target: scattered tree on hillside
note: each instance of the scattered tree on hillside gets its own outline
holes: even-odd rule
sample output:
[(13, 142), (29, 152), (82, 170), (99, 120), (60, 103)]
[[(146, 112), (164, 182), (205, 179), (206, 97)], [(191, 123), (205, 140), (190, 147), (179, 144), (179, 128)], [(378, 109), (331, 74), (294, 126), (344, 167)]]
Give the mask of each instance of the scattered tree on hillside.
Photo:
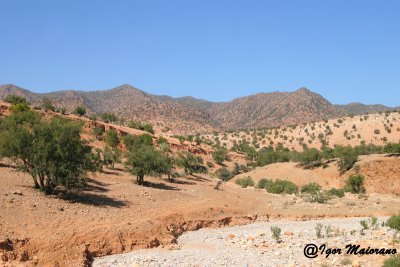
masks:
[(46, 193), (52, 193), (55, 187), (59, 186), (63, 186), (67, 188), (83, 186), (84, 182), (84, 177), (87, 171), (94, 171), (97, 167), (92, 160), (91, 148), (80, 138), (81, 129), (81, 125), (61, 118), (55, 118), (48, 120), (43, 119), (37, 112), (31, 111), (20, 112), (7, 117), (1, 122), (0, 129), (0, 155), (11, 159), (16, 164), (19, 171), (29, 174), (32, 178), (35, 188), (39, 188)]
[(119, 138), (117, 131), (113, 129), (110, 130), (106, 132), (105, 142), (110, 146), (114, 148), (116, 148), (118, 145), (120, 141)]
[(184, 168), (185, 173), (191, 175), (195, 173), (207, 173), (207, 168), (204, 166), (202, 158), (191, 153), (187, 151), (183, 151), (178, 153), (177, 162), (178, 165)]
[(75, 108), (74, 113), (80, 116), (84, 116), (86, 113), (86, 108), (81, 106), (79, 106)]
[(171, 175), (172, 166), (172, 162), (170, 158), (164, 153), (155, 149), (154, 147), (150, 146), (144, 145), (130, 151), (127, 156), (127, 160), (125, 164), (126, 168), (131, 174), (136, 175), (138, 184), (143, 186), (144, 180), (144, 176), (148, 175), (155, 176), (160, 176), (163, 174)]

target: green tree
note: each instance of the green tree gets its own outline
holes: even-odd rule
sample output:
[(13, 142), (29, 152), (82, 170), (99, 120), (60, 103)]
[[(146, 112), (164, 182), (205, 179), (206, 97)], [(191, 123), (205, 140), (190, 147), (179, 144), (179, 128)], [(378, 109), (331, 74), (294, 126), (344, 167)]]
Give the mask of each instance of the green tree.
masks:
[(344, 174), (343, 173), (351, 169), (358, 160), (358, 155), (356, 151), (353, 148), (349, 147), (345, 147), (340, 153), (339, 158), (338, 165), (340, 173)]
[(365, 193), (366, 189), (365, 190), (364, 183), (365, 177), (362, 175), (354, 175), (349, 177), (344, 188), (346, 192), (350, 192), (356, 194)]
[(124, 144), (128, 151), (129, 150), (130, 151), (138, 148), (142, 146), (153, 146), (153, 140), (152, 136), (148, 134), (137, 135), (133, 135), (127, 134), (129, 135), (124, 136), (123, 141)]
[(111, 166), (109, 167), (114, 168), (115, 163), (120, 163), (121, 161), (121, 157), (122, 153), (121, 152), (118, 148), (106, 146), (103, 153), (104, 153), (103, 158), (104, 164), (107, 166)]
[(120, 141), (117, 131), (113, 129), (110, 130), (106, 132), (105, 143), (114, 148), (117, 147)]
[(105, 113), (101, 115), (101, 119), (102, 118), (104, 122), (109, 123), (114, 123), (118, 120), (115, 114), (111, 113)]
[(81, 106), (79, 106), (75, 108), (74, 113), (80, 116), (84, 116), (86, 113), (86, 108)]
[(92, 156), (91, 149), (80, 137), (82, 125), (60, 118), (54, 118), (50, 120), (46, 120), (40, 117), (36, 112), (31, 111), (21, 112), (22, 113), (13, 114), (3, 120), (0, 126), (0, 155), (11, 159), (17, 165), (17, 170), (29, 174), (32, 178), (35, 187), (40, 189), (47, 193), (52, 193), (53, 189), (58, 186), (64, 186), (65, 188), (78, 187), (84, 185), (84, 177), (87, 172), (95, 170), (96, 166), (92, 160)]
[(9, 103), (13, 105), (22, 104), (28, 104), (27, 100), (23, 97), (11, 94), (7, 95), (4, 99), (4, 101)]
[(144, 176), (160, 176), (164, 174), (170, 175), (172, 168), (172, 162), (170, 158), (166, 154), (156, 150), (155, 151), (154, 147), (144, 145), (146, 146), (141, 146), (136, 149), (130, 151), (127, 156), (127, 160), (125, 164), (126, 168), (131, 174), (136, 175), (138, 184), (143, 186), (144, 180)]
[(215, 162), (220, 165), (224, 165), (223, 164), (224, 161), (229, 159), (228, 154), (228, 152), (226, 148), (220, 147), (213, 151), (212, 156)]
[(207, 173), (207, 168), (204, 166), (202, 158), (191, 153), (187, 151), (181, 151), (183, 152), (179, 152), (177, 159), (177, 164), (182, 167), (183, 167), (186, 174), (190, 174), (191, 175), (195, 173)]

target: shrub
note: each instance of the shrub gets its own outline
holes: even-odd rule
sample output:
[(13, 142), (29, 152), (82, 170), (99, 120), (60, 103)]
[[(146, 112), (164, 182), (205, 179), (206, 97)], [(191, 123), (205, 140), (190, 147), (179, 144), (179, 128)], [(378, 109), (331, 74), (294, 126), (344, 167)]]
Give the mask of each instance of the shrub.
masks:
[(315, 183), (310, 183), (301, 187), (301, 192), (303, 193), (307, 193), (314, 194), (321, 190), (321, 186), (319, 184)]
[(138, 121), (131, 121), (128, 123), (128, 127), (132, 128), (149, 132), (149, 133), (154, 134), (154, 130), (152, 125), (148, 123), (142, 123)]
[(81, 106), (79, 106), (75, 108), (74, 113), (80, 116), (84, 116), (86, 113), (86, 108)]
[(307, 149), (302, 153), (300, 155), (300, 165), (307, 169), (317, 167), (321, 165), (322, 153), (318, 150), (314, 148), (310, 148), (312, 149)]
[(4, 99), (4, 101), (9, 103), (13, 105), (22, 104), (28, 104), (27, 100), (24, 98), (16, 95), (11, 94), (7, 95)]
[(28, 104), (26, 103), (19, 103), (12, 105), (10, 108), (11, 112), (14, 113), (22, 112), (30, 110), (30, 108)]
[(80, 137), (82, 125), (62, 118), (54, 118), (47, 120), (40, 117), (40, 115), (32, 111), (27, 111), (16, 114), (13, 114), (4, 119), (0, 127), (0, 155), (7, 157), (14, 161), (17, 166), (17, 170), (28, 174), (32, 177), (35, 187), (43, 191), (48, 194), (52, 193), (55, 187), (60, 186), (67, 188), (80, 187), (85, 184), (85, 174), (89, 171), (93, 171), (97, 169), (91, 149)]
[(344, 195), (344, 191), (343, 189), (339, 189), (333, 188), (328, 191), (328, 195), (334, 196), (333, 195), (338, 197), (340, 198), (344, 197), (345, 193)]
[(281, 228), (280, 228), (276, 226), (272, 226), (271, 228), (272, 236), (276, 241), (277, 243), (281, 243), (282, 242), (281, 237)]
[(260, 179), (257, 185), (258, 188), (262, 189), (266, 189), (272, 185), (273, 183), (273, 181), (268, 179)]
[(115, 163), (120, 163), (121, 161), (121, 151), (117, 148), (112, 148), (107, 146), (104, 151), (104, 160), (103, 158), (104, 164), (107, 166), (111, 166), (109, 167), (114, 168)]
[(329, 195), (327, 193), (319, 191), (318, 191), (311, 193), (309, 197), (308, 198), (308, 202), (317, 203), (323, 204), (326, 203), (329, 198)]
[(217, 164), (222, 165), (225, 160), (228, 160), (228, 152), (226, 148), (225, 148), (219, 147), (221, 148), (217, 148), (212, 154), (212, 156), (214, 160)]
[(385, 260), (383, 264), (383, 267), (399, 267), (400, 265), (400, 255), (397, 255), (393, 256)]
[(235, 183), (239, 185), (243, 188), (245, 188), (249, 186), (254, 186), (254, 182), (250, 176), (248, 176), (246, 177), (237, 179), (235, 182)]
[(380, 134), (380, 130), (379, 129), (375, 129), (374, 132), (374, 134), (379, 135)]
[(218, 174), (218, 178), (224, 181), (228, 181), (234, 177), (234, 176), (227, 168), (223, 167), (220, 170), (219, 168)]
[(387, 144), (384, 148), (384, 152), (386, 153), (399, 154), (400, 152), (400, 144), (392, 143)]
[(341, 156), (340, 154), (338, 163), (339, 169), (339, 170), (342, 174), (343, 173), (351, 169), (357, 161), (358, 159), (358, 155), (356, 151), (350, 147), (346, 147), (342, 152), (341, 150)]
[(93, 132), (96, 137), (96, 138), (100, 140), (104, 133), (104, 128), (100, 127), (95, 127), (94, 129), (93, 127)]
[(153, 146), (152, 136), (148, 134), (136, 135), (132, 135), (128, 134), (123, 137), (123, 142), (127, 150), (133, 150), (138, 148), (142, 146)]
[(183, 151), (178, 153), (177, 162), (178, 166), (179, 166), (183, 167), (186, 174), (190, 174), (191, 175), (195, 173), (207, 173), (207, 169), (204, 165), (203, 163), (203, 159), (199, 156), (197, 156), (187, 151)]
[(365, 180), (364, 176), (360, 175), (352, 175), (354, 176), (350, 176), (347, 181), (344, 189), (346, 192), (350, 192), (354, 194), (356, 194), (365, 193), (364, 180)]
[(111, 113), (105, 113), (101, 115), (101, 119), (102, 118), (104, 122), (109, 123), (113, 123), (117, 121), (118, 120), (115, 114)]
[(269, 193), (278, 194), (293, 194), (297, 193), (298, 189), (297, 185), (289, 181), (283, 180), (279, 180), (280, 179), (277, 180), (267, 188), (267, 190)]
[(110, 146), (115, 148), (116, 147), (117, 147), (120, 141), (119, 138), (117, 131), (113, 129), (110, 130), (106, 132), (105, 142)]
[(388, 219), (387, 223), (387, 227), (388, 226), (393, 229), (397, 231), (398, 232), (400, 232), (400, 215), (398, 216), (392, 216)]

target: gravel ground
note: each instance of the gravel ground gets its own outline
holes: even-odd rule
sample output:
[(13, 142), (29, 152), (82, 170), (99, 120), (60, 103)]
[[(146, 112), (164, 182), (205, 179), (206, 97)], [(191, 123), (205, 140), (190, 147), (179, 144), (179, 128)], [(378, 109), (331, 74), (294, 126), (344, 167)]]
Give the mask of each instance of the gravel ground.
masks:
[[(348, 243), (359, 245), (366, 248), (394, 248), (391, 244), (394, 232), (381, 224), (388, 219), (380, 216), (376, 225), (362, 232), (361, 220), (366, 220), (371, 226), (371, 218), (359, 218), (329, 219), (306, 221), (293, 221), (285, 220), (266, 222), (260, 222), (242, 226), (229, 227), (217, 229), (204, 229), (186, 233), (178, 238), (178, 243), (173, 249), (159, 248), (133, 251), (129, 253), (94, 259), (93, 266), (103, 267), (108, 266), (221, 266), (242, 266), (246, 267), (257, 266), (340, 266), (380, 266), (385, 257), (376, 255), (348, 256), (345, 247)], [(320, 254), (315, 259), (310, 259), (304, 256), (304, 248), (309, 242), (319, 246), (326, 243), (326, 248), (342, 248), (342, 254), (331, 255), (326, 259), (326, 253)], [(278, 242), (272, 237), (271, 226), (281, 227), (281, 236), (282, 242)], [(317, 238), (316, 228), (319, 223), (322, 228), (320, 238)]]

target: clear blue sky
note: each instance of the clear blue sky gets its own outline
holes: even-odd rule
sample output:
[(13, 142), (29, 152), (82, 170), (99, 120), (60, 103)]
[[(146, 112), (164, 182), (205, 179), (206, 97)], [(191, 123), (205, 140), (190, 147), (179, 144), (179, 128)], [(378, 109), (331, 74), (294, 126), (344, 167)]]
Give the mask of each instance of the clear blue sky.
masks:
[(12, 83), (37, 92), (44, 92), (65, 89), (88, 90), (107, 89), (128, 83), (150, 93), (177, 96), (189, 95), (215, 101), (223, 101), (257, 92), (292, 91), (304, 86), (321, 94), (333, 103), (345, 103), (353, 101), (400, 106), (400, 1), (332, 0), (273, 1), (229, 0), (167, 0), (117, 1), (69, 0), (59, 1), (25, 0), (0, 0), (0, 84)]

